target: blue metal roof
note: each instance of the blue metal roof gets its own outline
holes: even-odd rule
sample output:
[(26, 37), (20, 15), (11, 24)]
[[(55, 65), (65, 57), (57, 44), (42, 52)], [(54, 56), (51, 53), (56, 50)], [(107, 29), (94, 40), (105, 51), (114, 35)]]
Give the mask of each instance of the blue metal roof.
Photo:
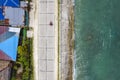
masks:
[(7, 6), (16, 7), (20, 7), (20, 0), (0, 0), (0, 6)]
[(0, 8), (0, 20), (4, 20), (3, 10)]
[(0, 0), (0, 6), (4, 5), (3, 4), (3, 0)]
[(1, 43), (0, 44), (0, 51), (1, 49), (4, 53), (5, 51), (5, 55), (6, 54), (10, 57), (12, 57), (10, 58), (14, 61), (16, 61), (17, 51), (18, 41), (18, 37), (14, 35), (15, 36), (13, 36), (5, 41)]
[[(6, 31), (5, 32), (0, 34), (0, 38), (3, 38), (4, 39), (4, 41), (3, 40), (0, 42), (0, 50), (3, 52), (4, 52), (5, 55), (9, 56), (12, 61), (16, 61), (16, 57), (17, 57), (17, 46), (18, 46), (19, 35), (18, 35), (20, 31), (20, 28), (15, 28), (18, 29), (16, 32), (15, 29), (13, 28), (10, 30), (10, 28)], [(12, 35), (8, 36), (7, 35), (12, 34)], [(1, 36), (4, 35), (4, 38)], [(12, 33), (13, 33), (13, 34)], [(6, 36), (5, 36), (6, 35)]]

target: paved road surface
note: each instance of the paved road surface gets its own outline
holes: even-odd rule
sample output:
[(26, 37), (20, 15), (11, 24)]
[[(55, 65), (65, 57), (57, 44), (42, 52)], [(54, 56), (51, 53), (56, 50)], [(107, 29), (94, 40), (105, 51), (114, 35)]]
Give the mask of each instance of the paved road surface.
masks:
[(34, 30), (34, 57), (35, 73), (35, 80), (57, 80), (57, 60), (56, 62), (57, 58), (57, 48), (55, 47), (57, 44), (57, 36), (56, 32), (57, 28), (56, 29), (57, 25), (56, 22), (57, 20), (56, 15), (56, 11), (55, 7), (57, 2), (54, 2), (57, 0), (36, 0), (35, 5), (35, 11), (34, 9), (35, 14), (34, 27), (33, 26)]

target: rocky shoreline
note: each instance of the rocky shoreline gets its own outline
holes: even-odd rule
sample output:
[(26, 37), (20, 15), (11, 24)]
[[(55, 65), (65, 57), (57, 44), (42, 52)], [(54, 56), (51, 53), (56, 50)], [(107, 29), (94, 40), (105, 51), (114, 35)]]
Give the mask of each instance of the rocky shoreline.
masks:
[(60, 15), (60, 23), (59, 27), (60, 35), (59, 33), (60, 39), (60, 44), (59, 42), (60, 47), (59, 52), (60, 54), (59, 57), (60, 55), (59, 59), (60, 57), (59, 62), (59, 79), (62, 80), (73, 80), (73, 69), (74, 71), (73, 66), (74, 59), (73, 61), (74, 55), (73, 57), (74, 53), (73, 55), (74, 51), (74, 7), (73, 0), (61, 0), (60, 3), (59, 7), (60, 9), (60, 13), (59, 11)]

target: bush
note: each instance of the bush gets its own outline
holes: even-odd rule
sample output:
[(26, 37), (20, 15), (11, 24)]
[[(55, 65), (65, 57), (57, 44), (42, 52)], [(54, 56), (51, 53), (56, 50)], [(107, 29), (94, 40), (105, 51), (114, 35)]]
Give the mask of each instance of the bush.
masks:
[[(18, 47), (18, 55), (17, 60), (13, 68), (14, 73), (13, 71), (12, 75), (12, 79), (10, 80), (17, 80), (17, 79), (24, 80), (33, 80), (33, 68), (32, 53), (32, 39), (28, 39), (26, 36), (26, 33), (22, 38), (22, 45), (21, 43)], [(16, 73), (19, 67), (18, 68), (18, 64), (19, 64), (23, 66), (23, 72), (20, 74), (18, 74)], [(16, 79), (15, 78), (16, 76)]]

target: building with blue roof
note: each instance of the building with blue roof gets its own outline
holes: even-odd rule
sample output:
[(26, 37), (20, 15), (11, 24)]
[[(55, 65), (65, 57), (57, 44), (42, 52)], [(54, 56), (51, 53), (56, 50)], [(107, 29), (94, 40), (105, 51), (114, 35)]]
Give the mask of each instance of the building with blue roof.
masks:
[(0, 8), (0, 20), (4, 20), (3, 10), (4, 9)]
[(5, 6), (16, 7), (20, 7), (20, 0), (0, 0), (0, 6)]
[(0, 59), (5, 60), (7, 60), (16, 61), (17, 53), (17, 49), (19, 38), (20, 28), (16, 28), (10, 27), (0, 26)]

